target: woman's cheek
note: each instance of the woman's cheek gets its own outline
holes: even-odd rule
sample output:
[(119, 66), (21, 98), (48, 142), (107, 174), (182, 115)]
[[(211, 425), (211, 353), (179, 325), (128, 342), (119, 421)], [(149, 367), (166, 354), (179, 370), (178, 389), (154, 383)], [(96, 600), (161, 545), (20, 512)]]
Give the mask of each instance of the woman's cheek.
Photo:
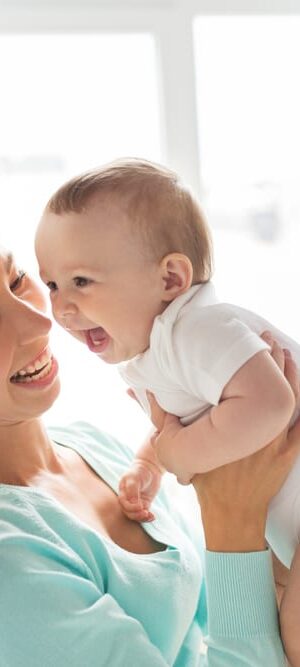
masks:
[(10, 364), (9, 351), (4, 345), (3, 347), (0, 343), (0, 384), (2, 384), (2, 382), (7, 380), (7, 377), (9, 372)]
[(34, 281), (30, 288), (28, 288), (22, 296), (23, 300), (28, 301), (32, 305), (39, 311), (45, 313), (48, 309), (48, 303), (46, 297), (43, 292)]

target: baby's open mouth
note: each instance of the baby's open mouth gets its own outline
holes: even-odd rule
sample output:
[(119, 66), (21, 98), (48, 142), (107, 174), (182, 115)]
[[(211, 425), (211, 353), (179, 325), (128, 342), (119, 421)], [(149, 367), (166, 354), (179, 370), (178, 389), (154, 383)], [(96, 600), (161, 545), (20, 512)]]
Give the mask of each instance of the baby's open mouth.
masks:
[(88, 333), (94, 345), (99, 345), (107, 338), (107, 334), (103, 327), (98, 327), (88, 330)]
[(10, 377), (10, 381), (14, 383), (24, 383), (33, 382), (38, 379), (44, 378), (50, 371), (52, 366), (53, 358), (49, 350), (45, 349), (41, 355), (24, 367), (19, 370)]
[(105, 348), (109, 341), (110, 337), (103, 327), (96, 327), (86, 331), (86, 338), (87, 344), (90, 350), (97, 353), (101, 352)]

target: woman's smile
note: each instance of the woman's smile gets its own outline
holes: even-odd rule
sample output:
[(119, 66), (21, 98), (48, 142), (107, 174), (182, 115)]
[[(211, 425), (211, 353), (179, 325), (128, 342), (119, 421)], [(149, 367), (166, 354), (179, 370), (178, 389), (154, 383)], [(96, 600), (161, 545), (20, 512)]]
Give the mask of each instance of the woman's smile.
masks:
[[(51, 328), (51, 321), (46, 314), (46, 304), (44, 296), (40, 288), (30, 276), (25, 271), (18, 269), (12, 255), (4, 249), (0, 249), (0, 385), (1, 391), (0, 424), (17, 420), (19, 421), (39, 416), (43, 410), (49, 409), (59, 392), (58, 364), (49, 346), (49, 332)], [(21, 389), (36, 389), (34, 402), (28, 392)]]
[(58, 372), (58, 365), (57, 361), (53, 356), (47, 347), (37, 358), (11, 376), (10, 381), (15, 384), (22, 385), (23, 388), (36, 389), (47, 386), (52, 383)]

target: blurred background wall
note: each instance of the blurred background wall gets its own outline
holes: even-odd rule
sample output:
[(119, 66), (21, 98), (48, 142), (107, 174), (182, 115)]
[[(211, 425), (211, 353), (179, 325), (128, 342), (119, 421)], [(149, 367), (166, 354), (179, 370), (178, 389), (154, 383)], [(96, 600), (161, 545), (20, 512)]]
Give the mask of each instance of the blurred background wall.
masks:
[[(35, 274), (37, 270), (33, 253), (33, 234), (46, 201), (57, 186), (74, 174), (120, 156), (138, 156), (159, 161), (178, 170), (200, 198), (212, 228), (215, 247), (215, 282), (221, 297), (259, 311), (290, 334), (300, 339), (300, 320), (298, 309), (300, 218), (299, 168), (300, 164), (300, 101), (298, 77), (300, 58), (300, 1), (208, 0), (81, 0), (0, 0), (0, 241), (13, 249), (21, 266)], [(53, 325), (53, 347), (61, 367), (63, 395), (47, 416), (47, 422), (65, 422), (79, 418), (91, 420), (135, 447), (150, 425), (137, 406), (128, 398), (116, 369), (96, 361), (84, 347)]]

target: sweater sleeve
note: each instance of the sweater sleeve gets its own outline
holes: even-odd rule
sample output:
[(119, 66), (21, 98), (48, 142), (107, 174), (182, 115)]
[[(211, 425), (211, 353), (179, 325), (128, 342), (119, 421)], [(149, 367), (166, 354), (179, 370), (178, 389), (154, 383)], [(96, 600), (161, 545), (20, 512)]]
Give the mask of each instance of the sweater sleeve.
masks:
[(9, 576), (1, 579), (0, 631), (1, 655), (1, 665), (8, 667), (23, 667), (28, 664), (32, 667), (81, 667), (85, 666), (94, 667), (141, 665), (145, 667), (168, 667), (158, 649), (152, 644), (142, 626), (137, 620), (127, 615), (113, 597), (100, 590), (98, 585), (78, 572), (62, 567), (58, 572), (56, 563), (50, 559), (38, 559), (36, 554), (30, 567), (20, 568), (20, 560), (14, 568), (15, 559), (11, 553), (9, 568), (5, 563), (5, 558), (1, 560), (0, 571), (9, 572)]
[(264, 667), (268, 665), (275, 667), (284, 667), (286, 663), (279, 632), (277, 609), (270, 551), (241, 554), (205, 552), (207, 615), (205, 643), (207, 647), (207, 654), (200, 659), (200, 667)]

